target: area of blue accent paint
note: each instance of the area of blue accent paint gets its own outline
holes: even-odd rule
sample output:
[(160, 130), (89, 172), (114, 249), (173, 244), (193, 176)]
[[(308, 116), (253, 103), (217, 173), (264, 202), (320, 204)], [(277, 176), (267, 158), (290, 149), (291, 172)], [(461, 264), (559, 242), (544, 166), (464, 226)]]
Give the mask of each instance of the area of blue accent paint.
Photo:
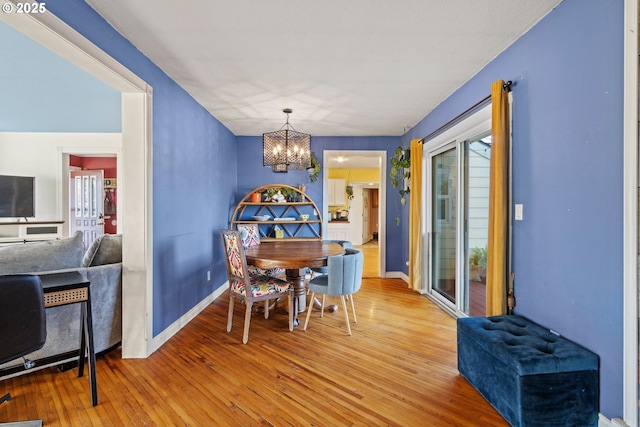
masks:
[[(307, 192), (321, 210), (323, 203), (322, 192), (322, 177), (327, 171), (323, 164), (321, 174), (317, 182), (309, 182), (308, 173), (304, 171), (293, 171), (286, 173), (274, 173), (271, 168), (263, 167), (262, 152), (262, 136), (259, 137), (237, 137), (239, 157), (239, 170), (250, 171), (252, 173), (239, 173), (236, 195), (237, 201), (253, 189), (262, 185), (277, 183), (287, 184), (297, 187), (301, 184), (305, 184)], [(400, 204), (399, 197), (396, 191), (391, 185), (389, 174), (383, 178), (387, 180), (386, 264), (387, 271), (400, 271), (407, 274), (408, 244), (406, 240), (408, 221), (408, 208)], [(312, 136), (312, 149), (321, 164), (324, 150), (367, 150), (386, 151), (388, 160), (392, 155), (395, 149), (400, 143), (400, 137), (389, 137), (385, 136), (371, 137), (334, 137)], [(405, 218), (398, 226), (395, 221), (396, 215)]]
[(419, 123), (405, 138), (425, 136), (490, 93), (490, 84), (497, 79), (513, 80), (513, 203), (524, 204), (524, 220), (513, 223), (513, 269), (515, 276), (516, 312), (545, 326), (582, 345), (600, 356), (600, 411), (609, 418), (621, 417), (623, 408), (623, 194), (623, 2), (612, 0), (566, 0)]
[[(489, 94), (491, 83), (498, 79), (513, 80), (513, 202), (524, 203), (525, 221), (514, 223), (514, 269), (518, 312), (599, 354), (601, 361), (600, 411), (609, 418), (621, 417), (623, 397), (622, 242), (622, 88), (623, 4), (615, 0), (566, 0), (446, 100), (402, 138), (406, 146), (409, 139), (423, 137)], [(217, 230), (226, 226), (230, 212), (241, 194), (263, 183), (283, 181), (298, 185), (305, 175), (287, 174), (286, 180), (259, 166), (247, 173), (244, 165), (256, 163), (245, 158), (244, 144), (256, 144), (256, 138), (238, 138), (238, 152), (232, 135), (205, 112), (154, 65), (109, 26), (81, 0), (52, 3), (48, 8), (154, 86), (154, 335), (163, 330), (209, 291), (198, 276), (208, 268), (214, 269), (215, 284), (225, 276)], [(318, 138), (317, 155), (321, 149), (375, 149), (366, 138)], [(388, 224), (387, 254), (400, 253), (409, 243), (406, 225), (395, 235), (395, 224)], [(388, 270), (399, 270), (399, 259), (387, 259)], [(315, 201), (320, 192), (318, 183), (307, 186)], [(379, 142), (391, 151), (400, 140)], [(208, 201), (197, 201), (204, 194)]]
[[(151, 149), (153, 161), (153, 290), (153, 336), (159, 334), (226, 281), (226, 273), (219, 234), (220, 229), (228, 227), (228, 209), (235, 201), (237, 155), (234, 135), (151, 61), (118, 33), (87, 4), (79, 0), (47, 3), (47, 8), (80, 33), (137, 75), (153, 88), (153, 143)], [(211, 271), (211, 280), (207, 282), (207, 271)]]
[(0, 96), (0, 132), (121, 132), (121, 97), (119, 92), (21, 33), (0, 20), (0, 81), (2, 81), (2, 96)]

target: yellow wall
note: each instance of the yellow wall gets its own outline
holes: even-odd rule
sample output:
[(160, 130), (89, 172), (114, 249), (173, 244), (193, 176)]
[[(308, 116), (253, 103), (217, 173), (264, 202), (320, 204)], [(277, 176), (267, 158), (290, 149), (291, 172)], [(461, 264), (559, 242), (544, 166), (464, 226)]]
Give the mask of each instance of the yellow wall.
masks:
[(328, 178), (344, 178), (346, 182), (348, 177), (348, 181), (355, 182), (372, 182), (379, 183), (379, 170), (374, 168), (370, 169), (339, 169), (330, 168), (328, 171)]
[[(328, 168), (328, 178), (332, 179), (335, 178), (341, 178), (345, 179), (345, 186), (350, 182), (370, 182), (379, 183), (379, 170), (375, 168), (358, 169)], [(349, 209), (346, 204), (343, 206), (333, 206), (330, 208), (330, 212), (337, 210)], [(346, 196), (345, 201), (346, 203)]]

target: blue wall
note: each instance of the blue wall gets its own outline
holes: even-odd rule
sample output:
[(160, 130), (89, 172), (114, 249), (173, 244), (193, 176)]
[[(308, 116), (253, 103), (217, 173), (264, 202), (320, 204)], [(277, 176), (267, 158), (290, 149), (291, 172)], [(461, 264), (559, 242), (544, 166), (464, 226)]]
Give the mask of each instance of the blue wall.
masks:
[(2, 94), (0, 98), (0, 132), (105, 132), (114, 133), (121, 132), (121, 98), (120, 93), (0, 20), (0, 80), (2, 84)]
[[(296, 187), (304, 183), (307, 188), (307, 193), (321, 210), (323, 201), (322, 192), (322, 182), (326, 169), (323, 164), (319, 180), (310, 184), (307, 171), (293, 171), (286, 173), (275, 173), (269, 168), (263, 167), (262, 158), (262, 136), (258, 137), (237, 137), (240, 165), (238, 177), (238, 187), (236, 196), (238, 200), (254, 188), (271, 183), (279, 183), (288, 184)], [(398, 193), (391, 185), (389, 176), (387, 174), (387, 214), (386, 267), (387, 271), (401, 271), (408, 274), (406, 263), (408, 259), (408, 243), (406, 239), (408, 224), (408, 209), (400, 205)], [(395, 149), (400, 143), (400, 137), (312, 137), (312, 150), (322, 165), (323, 150), (370, 150), (387, 151), (387, 159), (391, 157)], [(395, 222), (396, 215), (403, 218), (399, 227)], [(247, 173), (242, 171), (252, 171)]]
[[(513, 269), (516, 276), (517, 312), (591, 349), (601, 357), (601, 412), (610, 418), (622, 416), (622, 149), (623, 3), (617, 0), (567, 0), (470, 80), (403, 137), (405, 147), (411, 138), (423, 137), (487, 95), (494, 80), (513, 80), (513, 202), (524, 204), (524, 220), (514, 223)], [(273, 181), (298, 185), (304, 181), (315, 203), (322, 204), (320, 183), (310, 184), (304, 172), (277, 174), (261, 167), (259, 137), (236, 138), (81, 0), (47, 3), (49, 9), (154, 87), (154, 335), (161, 331), (225, 279), (217, 230), (226, 226), (233, 206), (250, 189)], [(388, 185), (387, 269), (406, 271), (408, 224), (405, 211), (400, 229), (393, 223), (395, 194)], [(313, 150), (320, 159), (324, 149), (386, 149), (390, 155), (401, 138), (315, 137)], [(202, 276), (211, 267), (213, 279), (208, 285)], [(239, 157), (243, 171), (233, 171)]]
[[(154, 337), (227, 280), (219, 234), (219, 230), (228, 226), (228, 216), (225, 207), (235, 202), (236, 174), (235, 167), (237, 160), (234, 135), (210, 114), (161, 70), (118, 33), (101, 17), (82, 0), (69, 0), (47, 4), (47, 8), (85, 37), (135, 73), (153, 87), (153, 248), (154, 252), (153, 289), (153, 331)], [(207, 270), (211, 270), (211, 281), (206, 280)]]
[(622, 416), (623, 406), (623, 241), (623, 101), (623, 2), (616, 0), (566, 0), (424, 119), (405, 138), (424, 136), (490, 93), (490, 84), (497, 79), (513, 80), (513, 203), (524, 204), (524, 219), (513, 224), (513, 266), (517, 304), (515, 311), (553, 330), (600, 355), (600, 411), (609, 418)]

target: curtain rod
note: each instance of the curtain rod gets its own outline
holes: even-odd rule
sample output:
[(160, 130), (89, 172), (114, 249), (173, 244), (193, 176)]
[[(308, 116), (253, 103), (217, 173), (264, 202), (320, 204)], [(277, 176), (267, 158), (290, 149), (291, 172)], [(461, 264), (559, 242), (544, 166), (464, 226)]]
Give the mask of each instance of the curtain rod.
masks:
[[(420, 142), (423, 143), (441, 134), (472, 114), (489, 104), (489, 102), (491, 99), (491, 95), (489, 95), (484, 98), (466, 110), (450, 120), (446, 123), (437, 129), (426, 136), (422, 138)], [(510, 92), (512, 84), (513, 84), (511, 80), (503, 83), (503, 90)]]

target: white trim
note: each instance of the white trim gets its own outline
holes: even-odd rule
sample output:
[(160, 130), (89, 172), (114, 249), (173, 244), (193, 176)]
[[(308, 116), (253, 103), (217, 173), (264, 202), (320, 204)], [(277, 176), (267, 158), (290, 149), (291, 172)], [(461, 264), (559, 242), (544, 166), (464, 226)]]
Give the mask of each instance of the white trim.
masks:
[[(4, 13), (0, 14), (0, 19), (16, 29), (90, 74), (123, 93), (137, 93), (146, 90), (147, 84), (132, 72), (103, 51), (49, 11), (44, 13), (30, 14)], [(15, 4), (19, 3), (19, 0), (4, 0)]]
[[(323, 164), (328, 166), (330, 157), (335, 156), (351, 156), (377, 154), (379, 162), (379, 200), (386, 201), (387, 152), (383, 150), (323, 150)], [(378, 238), (379, 254), (379, 277), (386, 277), (386, 240), (386, 203), (379, 203), (379, 234)], [(324, 171), (322, 181), (322, 192), (323, 196), (322, 211), (323, 224), (322, 227), (325, 233), (328, 228), (328, 222), (329, 218), (327, 214), (329, 212), (328, 197), (328, 169), (326, 166)]]
[[(460, 157), (461, 142), (481, 134), (491, 128), (492, 103), (489, 104), (435, 137), (423, 142), (423, 190), (422, 199), (428, 203), (431, 199), (431, 186), (430, 182), (431, 170), (431, 157), (449, 149), (455, 148), (458, 161), (458, 184), (460, 184), (464, 173), (460, 168)], [(421, 221), (426, 238), (425, 248), (423, 252), (422, 262), (423, 266), (422, 285), (421, 293), (425, 294), (439, 306), (449, 312), (463, 313), (461, 309), (463, 302), (457, 299), (455, 304), (451, 304), (449, 301), (432, 291), (430, 281), (432, 268), (431, 261), (431, 245), (430, 238), (432, 234), (431, 225), (431, 209), (423, 209)], [(464, 258), (461, 229), (461, 224), (457, 224), (456, 236), (458, 259), (456, 270), (456, 287), (462, 283), (462, 265)], [(458, 190), (458, 209), (463, 209), (462, 194)], [(458, 221), (463, 221), (462, 217), (458, 214)], [(461, 295), (458, 288), (457, 294)]]
[(152, 133), (151, 88), (141, 79), (53, 14), (47, 11), (43, 14), (0, 14), (0, 19), (75, 65), (86, 71), (122, 93), (122, 156), (118, 163), (119, 207), (118, 213), (121, 219), (118, 229), (123, 235), (123, 312), (122, 354), (124, 358), (135, 357), (147, 357), (152, 351), (153, 306), (152, 301), (153, 282), (152, 197), (152, 164), (151, 159)]
[(624, 333), (623, 360), (623, 414), (625, 422), (630, 426), (638, 426), (638, 366), (639, 362), (638, 323), (638, 249), (637, 245), (638, 231), (638, 75), (638, 0), (625, 0), (624, 27), (624, 103), (623, 120), (624, 168), (623, 189), (624, 195), (623, 244), (623, 281), (624, 285), (623, 310)]
[(229, 283), (227, 280), (225, 283), (187, 312), (159, 334), (152, 339), (152, 352), (158, 349), (205, 309), (214, 301), (222, 295), (229, 287)]
[(631, 427), (622, 420), (623, 419), (617, 418), (613, 419), (609, 419), (603, 415), (604, 414), (599, 413), (598, 427)]
[(388, 272), (383, 276), (380, 277), (391, 278), (395, 278), (400, 279), (409, 284), (409, 276), (403, 272), (399, 271), (391, 271), (393, 272)]

